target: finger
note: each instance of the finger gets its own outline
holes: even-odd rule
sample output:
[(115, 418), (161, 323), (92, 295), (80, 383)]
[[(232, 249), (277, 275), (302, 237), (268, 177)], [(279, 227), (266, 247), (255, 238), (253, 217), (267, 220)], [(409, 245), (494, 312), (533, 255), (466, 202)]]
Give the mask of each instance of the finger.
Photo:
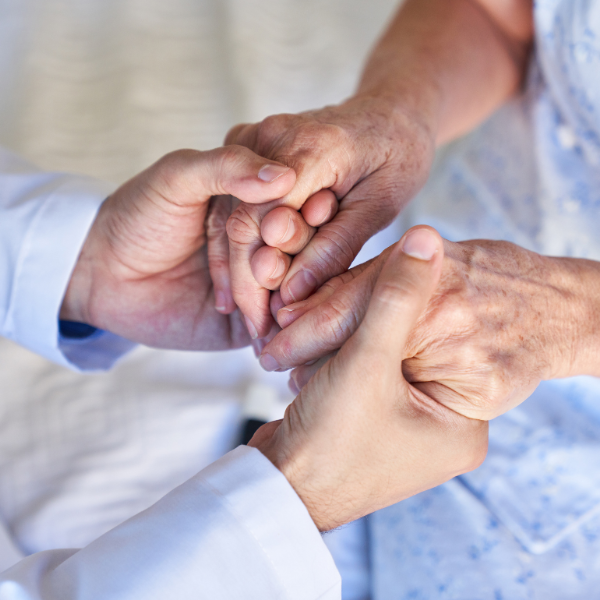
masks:
[(227, 133), (224, 141), (224, 145), (243, 145), (249, 147), (249, 143), (242, 143), (245, 141), (250, 142), (248, 133), (257, 129), (254, 125), (246, 123), (242, 123), (234, 126)]
[(444, 252), (442, 239), (434, 229), (426, 226), (418, 226), (409, 230), (392, 251), (387, 259), (375, 286), (366, 315), (354, 338), (371, 358), (376, 357), (380, 361), (392, 359), (396, 364), (403, 359), (408, 337), (419, 317), (426, 307), (438, 283), (440, 277)]
[[(330, 297), (342, 286), (347, 284), (356, 278), (365, 270), (371, 269), (371, 273), (368, 280), (374, 285), (377, 276), (380, 270), (374, 263), (389, 251), (385, 250), (380, 257), (365, 262), (340, 275), (331, 279), (323, 285), (312, 295), (306, 300), (288, 305), (284, 305), (280, 292), (278, 292), (279, 297), (278, 304), (278, 310), (275, 317), (281, 328), (287, 328), (299, 318), (310, 311), (316, 309)], [(365, 285), (364, 282), (359, 285)]]
[(315, 373), (329, 360), (337, 353), (331, 353), (317, 360), (312, 361), (293, 370), (290, 374), (290, 378), (298, 392), (307, 384)]
[(257, 283), (268, 290), (276, 290), (278, 289), (291, 263), (291, 257), (280, 250), (267, 246), (263, 246), (256, 251), (251, 260), (251, 265), (252, 273)]
[(290, 207), (278, 207), (270, 211), (263, 219), (261, 225), (261, 234), (264, 242), (274, 249), (260, 248), (252, 259), (252, 270), (257, 281), (267, 289), (274, 290), (279, 289), (292, 261), (288, 255), (293, 255), (303, 250), (313, 236), (316, 230), (307, 224), (303, 217), (306, 213), (315, 225), (319, 226), (327, 222), (336, 214), (338, 205), (335, 195), (329, 190), (323, 190), (310, 198), (302, 209), (302, 215)]
[(281, 328), (286, 328), (292, 324), (304, 315), (315, 309), (321, 305), (330, 297), (335, 293), (336, 289), (343, 284), (337, 282), (337, 277), (330, 282), (334, 282), (332, 285), (326, 284), (306, 300), (286, 306), (284, 305), (278, 310), (275, 318)]
[(330, 221), (334, 217), (338, 210), (338, 201), (334, 193), (330, 190), (324, 189), (311, 196), (304, 204), (301, 209), (301, 213), (307, 224), (313, 227), (319, 227)]
[(300, 209), (307, 199), (321, 190), (330, 188), (339, 197), (345, 196), (355, 183), (363, 174), (366, 166), (364, 156), (360, 156), (360, 160), (353, 159), (357, 153), (357, 147), (347, 129), (340, 126), (318, 122), (305, 116), (281, 114), (271, 116), (257, 124), (236, 126), (227, 134), (226, 143), (233, 143), (249, 147), (259, 154), (266, 156), (289, 166), (295, 170), (297, 175), (296, 185), (283, 199), (283, 203), (296, 209)]
[(269, 332), (268, 333), (262, 340), (264, 342), (265, 346), (273, 340), (280, 331), (281, 333), (281, 327), (275, 322), (274, 322)]
[[(293, 368), (322, 357), (336, 350), (355, 332), (367, 309), (370, 296), (380, 269), (379, 262), (374, 262), (356, 276), (351, 271), (344, 275), (347, 283), (333, 287), (331, 293), (327, 291), (322, 296), (327, 298), (311, 310), (306, 312), (280, 333), (265, 347), (260, 358), (261, 366), (266, 370), (271, 371), (283, 368)], [(304, 303), (309, 303), (313, 301), (312, 297)], [(289, 307), (279, 311), (278, 316)], [(322, 294), (320, 289), (315, 296)], [(322, 287), (327, 288), (329, 283)]]
[(231, 291), (229, 265), (229, 242), (226, 231), (226, 223), (230, 213), (232, 204), (230, 196), (214, 196), (211, 200), (211, 204), (206, 223), (207, 247), (210, 277), (213, 283), (215, 295), (215, 309), (222, 314), (230, 314), (235, 311), (236, 307)]
[(271, 294), (270, 303), (270, 308), (271, 314), (274, 320), (277, 321), (277, 314), (279, 310), (285, 306), (281, 298), (279, 291), (276, 291)]
[(248, 203), (262, 203), (282, 197), (294, 187), (296, 175), (293, 169), (278, 163), (261, 157), (243, 146), (227, 146), (206, 152), (190, 150), (182, 150), (167, 154), (148, 170), (153, 173), (152, 187), (161, 197), (177, 199), (171, 202), (177, 206), (194, 206), (207, 201), (211, 196), (231, 194)]
[[(286, 205), (299, 209), (310, 196), (325, 188), (330, 188), (340, 196), (346, 194), (359, 174), (351, 176), (350, 172), (356, 165), (350, 158), (354, 151), (343, 128), (316, 123), (304, 124), (304, 120), (292, 115), (281, 115), (268, 118), (259, 124), (237, 127), (227, 136), (227, 141), (251, 147), (258, 153), (269, 157), (300, 171), (302, 176), (296, 178), (297, 185), (277, 201), (279, 205)], [(253, 229), (252, 221), (257, 225), (268, 212), (259, 213), (248, 219), (249, 215), (232, 215), (228, 223), (228, 234), (230, 238), (230, 263), (233, 297), (248, 321), (249, 332), (256, 336), (264, 335), (272, 323), (268, 303), (269, 294), (267, 289), (258, 285), (251, 272), (251, 257), (263, 244), (259, 229), (248, 236), (248, 228)], [(293, 145), (294, 151), (289, 151), (288, 142)], [(233, 240), (232, 235), (240, 234)], [(319, 143), (315, 145), (318, 136)]]
[(303, 249), (315, 233), (315, 229), (307, 224), (302, 215), (297, 211), (288, 207), (281, 206), (273, 209), (262, 218), (261, 229), (261, 235), (264, 242), (268, 245), (288, 254), (296, 254)]
[(239, 307), (245, 318), (250, 336), (254, 339), (266, 336), (274, 321), (270, 312), (270, 291), (257, 282), (252, 272), (251, 259), (259, 249), (264, 246), (260, 233), (261, 207), (241, 203), (228, 219), (226, 227), (229, 240), (231, 289), (235, 303)]
[[(339, 211), (331, 221), (320, 228), (305, 248), (294, 259), (281, 287), (282, 300), (287, 304), (305, 299), (326, 281), (348, 269), (365, 242), (376, 233), (389, 224), (397, 214), (398, 207), (396, 202), (385, 202), (380, 198), (369, 199), (375, 189), (384, 190), (381, 194), (386, 196), (385, 183), (379, 181), (378, 174), (374, 174), (355, 188), (341, 201)], [(368, 188), (364, 187), (368, 182)]]
[(251, 342), (253, 349), (257, 358), (260, 356), (264, 348), (271, 340), (275, 338), (277, 334), (282, 330), (274, 321), (271, 329), (267, 335), (263, 338), (254, 339)]
[[(261, 226), (265, 218), (272, 213), (288, 216), (292, 215), (297, 224), (296, 229), (300, 233), (291, 237), (304, 245), (314, 230), (306, 225), (301, 215), (296, 211), (285, 208), (283, 213), (269, 204), (258, 206), (242, 204), (231, 215), (227, 224), (230, 252), (230, 268), (232, 292), (235, 303), (242, 311), (248, 321), (249, 333), (258, 337), (264, 336), (272, 324), (269, 307), (269, 290), (278, 289), (282, 280), (290, 265), (290, 258), (276, 251), (272, 252), (262, 249), (264, 245), (261, 233)], [(282, 265), (286, 266), (284, 272), (280, 270)], [(261, 249), (256, 259), (255, 254)]]

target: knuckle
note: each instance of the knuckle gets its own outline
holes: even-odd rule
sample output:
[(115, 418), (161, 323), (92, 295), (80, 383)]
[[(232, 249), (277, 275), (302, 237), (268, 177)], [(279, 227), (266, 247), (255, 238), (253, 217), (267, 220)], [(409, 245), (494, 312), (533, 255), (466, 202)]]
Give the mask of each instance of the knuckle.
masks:
[(216, 172), (218, 173), (217, 181), (225, 181), (229, 179), (232, 172), (235, 172), (240, 163), (243, 161), (248, 150), (238, 145), (228, 145), (217, 149), (214, 152), (214, 156), (216, 168)]
[(348, 306), (344, 300), (339, 298), (331, 298), (321, 306), (315, 325), (315, 330), (322, 335), (324, 331), (328, 332), (329, 341), (337, 346), (341, 346), (345, 340), (357, 329), (358, 325), (357, 319), (354, 311), (350, 310)]
[(435, 321), (438, 328), (441, 331), (445, 329), (455, 332), (453, 337), (457, 338), (474, 333), (478, 329), (477, 320), (472, 307), (462, 298), (460, 293), (449, 292), (442, 295), (437, 295), (432, 302), (432, 310), (435, 310)]
[(226, 257), (224, 253), (214, 251), (209, 253), (210, 269), (218, 271), (228, 270), (229, 266), (229, 261)]
[(166, 168), (180, 167), (184, 163), (195, 160), (204, 153), (190, 149), (180, 149), (178, 150), (172, 151), (166, 154), (156, 162)]
[(350, 238), (332, 228), (330, 229), (321, 231), (318, 239), (315, 239), (314, 250), (317, 265), (319, 269), (333, 276), (337, 275), (347, 270), (354, 259), (356, 253)]
[(314, 121), (306, 121), (298, 128), (296, 136), (297, 140), (303, 143), (303, 145), (311, 145), (318, 144), (325, 145), (325, 141), (333, 141), (333, 137), (331, 131), (330, 126)]
[(239, 160), (241, 154), (243, 150), (242, 146), (234, 145), (227, 145), (219, 148), (215, 150), (215, 154), (222, 163), (226, 164), (230, 162)]
[(247, 130), (250, 126), (247, 124), (241, 123), (243, 124), (237, 124), (230, 128), (225, 137), (225, 144), (227, 145), (232, 143), (239, 137), (241, 133)]
[(228, 218), (226, 224), (226, 231), (230, 241), (240, 244), (249, 244), (255, 241), (260, 234), (260, 227), (257, 219), (251, 212), (250, 208), (242, 205), (235, 210)]
[(271, 115), (258, 124), (257, 139), (259, 146), (269, 145), (273, 140), (289, 130), (292, 123), (296, 117), (292, 114), (283, 114)]
[(321, 155), (325, 154), (330, 157), (335, 156), (339, 148), (347, 146), (348, 137), (343, 128), (336, 125), (324, 124), (317, 121), (309, 121), (301, 124), (296, 129), (293, 141), (293, 148), (296, 153), (310, 152), (313, 155)]
[(192, 150), (178, 150), (166, 154), (155, 163), (158, 175), (167, 189), (171, 189), (179, 183), (183, 172), (192, 157), (196, 157), (198, 153)]
[(338, 148), (341, 146), (346, 147), (351, 144), (352, 140), (350, 135), (346, 128), (342, 127), (342, 126), (330, 124), (326, 126), (325, 137), (326, 141), (333, 144)]

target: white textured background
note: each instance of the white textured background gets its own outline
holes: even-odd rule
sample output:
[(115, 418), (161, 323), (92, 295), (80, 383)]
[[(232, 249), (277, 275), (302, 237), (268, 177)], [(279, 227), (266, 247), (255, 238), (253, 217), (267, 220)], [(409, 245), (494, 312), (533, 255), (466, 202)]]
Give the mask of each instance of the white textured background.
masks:
[[(168, 151), (181, 147), (209, 148), (220, 144), (228, 128), (237, 122), (258, 120), (271, 113), (300, 111), (339, 101), (352, 92), (365, 55), (396, 5), (396, 0), (0, 0), (0, 143), (49, 169), (86, 173), (119, 183)], [(232, 446), (239, 420), (239, 402), (248, 383), (259, 378), (285, 389), (286, 375), (262, 375), (250, 350), (223, 355), (162, 352), (140, 348), (110, 374), (83, 376), (61, 369), (4, 340), (0, 340), (0, 512), (25, 551), (82, 545), (149, 504)]]

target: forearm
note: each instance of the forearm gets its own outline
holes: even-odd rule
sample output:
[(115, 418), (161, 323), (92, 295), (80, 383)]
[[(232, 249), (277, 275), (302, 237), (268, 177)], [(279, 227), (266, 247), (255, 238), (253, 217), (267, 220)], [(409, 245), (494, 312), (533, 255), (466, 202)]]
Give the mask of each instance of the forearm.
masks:
[(390, 105), (409, 112), (430, 129), (438, 144), (446, 142), (468, 131), (481, 122), (518, 90), (525, 74), (533, 35), (531, 0), (511, 0), (499, 3), (495, 0), (407, 0), (401, 8), (377, 45), (367, 63), (357, 94), (359, 96), (377, 96), (389, 101)]

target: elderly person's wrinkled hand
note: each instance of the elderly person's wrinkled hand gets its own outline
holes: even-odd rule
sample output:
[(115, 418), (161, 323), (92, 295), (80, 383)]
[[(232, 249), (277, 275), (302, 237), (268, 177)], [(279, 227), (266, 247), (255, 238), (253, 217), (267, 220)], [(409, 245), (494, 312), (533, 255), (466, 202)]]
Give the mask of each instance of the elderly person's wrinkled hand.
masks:
[[(427, 179), (435, 147), (472, 129), (520, 89), (529, 61), (533, 37), (531, 2), (490, 3), (486, 0), (447, 3), (436, 0), (406, 0), (369, 57), (356, 94), (342, 104), (297, 115), (275, 115), (255, 125), (238, 125), (227, 136), (227, 143), (241, 144), (264, 156), (294, 168), (299, 176), (293, 189), (274, 204), (258, 207), (239, 205), (228, 222), (230, 249), (222, 241), (214, 253), (221, 258), (213, 271), (220, 273), (215, 284), (219, 293), (236, 302), (247, 319), (248, 330), (254, 338), (265, 336), (273, 324), (269, 308), (269, 291), (280, 289), (283, 304), (304, 300), (323, 283), (347, 269), (365, 241), (389, 223)], [(262, 220), (272, 208), (282, 205), (290, 208), (277, 217), (261, 232)], [(303, 219), (295, 212), (303, 207)]]
[[(401, 367), (408, 382), (448, 408), (468, 417), (487, 420), (505, 412), (527, 398), (542, 380), (581, 374), (597, 375), (598, 313), (596, 297), (600, 279), (599, 263), (577, 259), (545, 257), (507, 242), (478, 240), (455, 243), (444, 240), (444, 259), (441, 279), (428, 305), (407, 338)], [(329, 282), (308, 300), (281, 308), (277, 314), (280, 325), (285, 328), (264, 349), (261, 362), (266, 369), (299, 367), (292, 373), (293, 385), (301, 389), (316, 370), (352, 335), (365, 315), (378, 274), (392, 247), (379, 257)], [(408, 232), (431, 230), (421, 226)]]
[(407, 238), (390, 252), (382, 262), (364, 319), (334, 358), (321, 367), (287, 410), (283, 420), (267, 424), (260, 429), (249, 444), (261, 450), (285, 475), (303, 501), (320, 530), (328, 530), (440, 484), (479, 465), (487, 452), (487, 422), (466, 417), (436, 401), (403, 375), (403, 361), (410, 346), (409, 338), (416, 322), (421, 320), (437, 287), (443, 261), (442, 240), (431, 232), (427, 237)]
[[(223, 263), (219, 283), (231, 276), (231, 286), (216, 284), (222, 293), (231, 296), (246, 318), (252, 337), (265, 337), (273, 323), (269, 308), (269, 290), (280, 289), (284, 303), (303, 300), (325, 282), (348, 268), (362, 246), (370, 237), (390, 223), (427, 178), (434, 151), (434, 135), (419, 114), (394, 106), (385, 98), (358, 96), (341, 105), (297, 115), (275, 115), (255, 125), (239, 125), (228, 134), (227, 142), (246, 146), (261, 155), (294, 168), (298, 178), (292, 190), (275, 203), (258, 206), (241, 203), (232, 214), (227, 225), (229, 240), (229, 266)], [(277, 205), (275, 210), (265, 222), (264, 217)]]
[(293, 169), (260, 157), (244, 147), (232, 146), (206, 152), (183, 150), (169, 154), (119, 188), (103, 204), (89, 233), (71, 279), (61, 310), (61, 318), (86, 323), (144, 344), (166, 348), (211, 350), (241, 347), (250, 341), (245, 325), (232, 305), (227, 316), (216, 310), (215, 305), (225, 301), (216, 296), (209, 269), (207, 240), (224, 234), (224, 223), (219, 223), (217, 210), (209, 213), (212, 196), (213, 209), (228, 201), (227, 195), (233, 194), (250, 204), (269, 201), (288, 193), (296, 182)]

